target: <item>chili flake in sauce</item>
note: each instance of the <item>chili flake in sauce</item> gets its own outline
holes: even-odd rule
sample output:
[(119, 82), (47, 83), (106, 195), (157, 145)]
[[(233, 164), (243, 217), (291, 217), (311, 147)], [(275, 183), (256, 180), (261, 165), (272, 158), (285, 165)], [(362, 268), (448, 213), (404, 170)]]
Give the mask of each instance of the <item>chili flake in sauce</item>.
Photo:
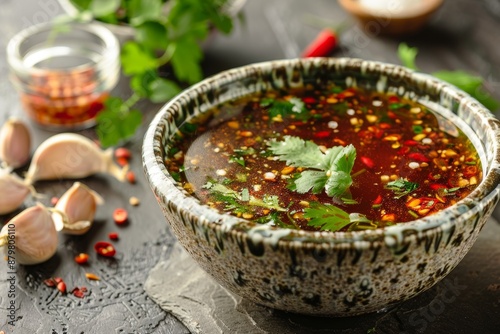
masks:
[(329, 85), (321, 88), (309, 86), (304, 89), (284, 93), (276, 91), (244, 98), (220, 105), (202, 118), (192, 120), (181, 127), (175, 144), (167, 148), (167, 167), (172, 176), (189, 192), (211, 207), (260, 223), (296, 229), (340, 231), (370, 229), (411, 221), (434, 213), (452, 205), (469, 194), (481, 182), (482, 174), (478, 155), (469, 139), (449, 121), (420, 104), (394, 95)]

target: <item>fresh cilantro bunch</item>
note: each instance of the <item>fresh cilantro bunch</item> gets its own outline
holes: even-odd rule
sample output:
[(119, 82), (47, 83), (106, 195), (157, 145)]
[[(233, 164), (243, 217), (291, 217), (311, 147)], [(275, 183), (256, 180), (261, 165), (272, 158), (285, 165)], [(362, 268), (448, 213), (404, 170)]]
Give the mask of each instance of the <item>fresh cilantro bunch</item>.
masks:
[[(141, 122), (142, 114), (133, 106), (143, 98), (156, 103), (167, 101), (182, 90), (174, 79), (191, 85), (201, 80), (203, 75), (200, 63), (203, 55), (200, 45), (214, 28), (226, 34), (232, 30), (233, 25), (232, 18), (223, 11), (229, 0), (70, 0), (79, 11), (82, 17), (91, 16), (98, 20), (112, 24), (127, 24), (134, 29), (133, 39), (123, 44), (121, 52), (121, 61), (123, 73), (131, 78), (130, 83), (133, 93), (131, 97), (125, 100), (114, 96), (108, 100), (103, 111), (97, 117), (97, 132), (102, 146), (111, 146), (134, 135)], [(159, 68), (167, 64), (171, 64), (175, 78), (166, 78), (160, 75)], [(164, 6), (168, 6), (168, 12), (163, 11)]]
[[(474, 76), (463, 71), (458, 70), (456, 71), (437, 71), (430, 74), (457, 87), (461, 89), (476, 99), (491, 111), (496, 111), (500, 106), (500, 102), (487, 93), (484, 87), (484, 82), (482, 78), (477, 76)], [(418, 70), (415, 60), (419, 50), (415, 47), (410, 47), (405, 43), (400, 43), (398, 50), (398, 55), (403, 65), (411, 69)]]
[(292, 189), (300, 193), (306, 193), (310, 191), (316, 194), (320, 193), (324, 190), (329, 197), (340, 197), (348, 190), (352, 183), (351, 173), (356, 156), (356, 151), (353, 145), (349, 145), (345, 147), (339, 146), (329, 148), (324, 154), (320, 149), (318, 145), (311, 141), (306, 141), (298, 137), (292, 136), (284, 136), (283, 141), (279, 141), (273, 140), (268, 143), (269, 147), (273, 154), (290, 166), (311, 169), (303, 171), (298, 176), (293, 179), (293, 184)]

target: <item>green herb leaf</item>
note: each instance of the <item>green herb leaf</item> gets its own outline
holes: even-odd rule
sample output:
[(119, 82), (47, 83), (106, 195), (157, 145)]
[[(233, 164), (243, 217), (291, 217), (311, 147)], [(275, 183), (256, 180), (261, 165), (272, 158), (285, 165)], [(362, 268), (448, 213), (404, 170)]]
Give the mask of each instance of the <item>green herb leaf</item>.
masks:
[[(161, 20), (163, 1), (161, 0), (129, 0), (128, 9), (129, 23), (135, 26), (139, 25), (146, 21), (151, 20)], [(100, 3), (101, 1), (97, 1)]]
[(198, 82), (203, 76), (201, 68), (199, 64), (202, 58), (202, 53), (198, 42), (194, 39), (183, 39), (175, 43), (175, 48), (171, 60), (175, 75), (180, 80), (190, 83)]
[(268, 112), (269, 117), (272, 119), (279, 116), (283, 118), (292, 117), (295, 119), (305, 121), (312, 117), (309, 111), (306, 107), (304, 102), (300, 99), (295, 97), (288, 100), (282, 100), (266, 99), (260, 103), (260, 106), (265, 107), (269, 107)]
[(121, 2), (121, 0), (112, 0), (100, 1), (94, 0), (90, 2), (89, 7), (87, 7), (92, 13), (95, 17), (101, 17), (106, 16), (112, 14), (117, 11), (120, 6)]
[(327, 204), (323, 204), (316, 202), (311, 202), (309, 208), (304, 209), (304, 216), (308, 221), (308, 226), (314, 227), (318, 228), (323, 231), (330, 231), (334, 232), (340, 230), (351, 223), (351, 221), (348, 213), (341, 209), (335, 206)]
[(106, 101), (104, 109), (98, 114), (97, 119), (98, 122), (96, 130), (99, 137), (100, 142), (103, 147), (107, 147), (118, 144), (121, 141), (129, 138), (133, 136), (140, 125), (142, 120), (142, 113), (137, 110), (128, 110), (123, 107), (123, 102), (120, 98), (112, 97)]
[(149, 51), (145, 50), (141, 45), (133, 41), (129, 41), (124, 44), (122, 48), (121, 55), (121, 60), (123, 71), (126, 75), (130, 75), (141, 74), (149, 70), (155, 70), (157, 66), (157, 61), (153, 54)]
[(303, 171), (299, 176), (292, 179), (293, 184), (289, 189), (302, 193), (310, 191), (314, 193), (319, 193), (324, 189), (329, 196), (334, 197), (339, 197), (346, 192), (352, 183), (351, 171), (354, 165), (356, 154), (354, 146), (350, 145), (345, 147), (339, 146), (328, 149), (325, 155), (316, 144), (311, 141), (305, 141), (299, 137), (289, 136), (285, 136), (283, 141), (279, 142), (275, 140), (269, 141), (270, 150), (282, 161), (286, 161), (287, 165), (298, 167), (315, 169), (315, 171)]
[(418, 53), (418, 48), (414, 47), (410, 47), (405, 43), (400, 43), (398, 49), (398, 55), (403, 65), (411, 69), (416, 70), (418, 69), (415, 63), (415, 60)]
[(316, 144), (311, 141), (306, 141), (298, 137), (292, 136), (285, 136), (282, 141), (271, 140), (268, 144), (270, 149), (274, 155), (278, 156), (281, 161), (286, 161), (286, 164), (295, 167), (300, 167), (322, 169), (324, 160), (324, 155)]
[[(475, 98), (487, 108), (491, 111), (497, 110), (500, 106), (500, 102), (494, 98), (484, 89), (483, 85), (484, 83), (482, 77), (475, 76), (463, 71), (458, 70), (456, 71), (437, 71), (430, 74), (434, 76), (453, 85), (454, 85), (463, 90)], [(398, 50), (398, 55), (404, 66), (417, 70), (415, 63), (415, 59), (419, 49), (410, 47), (404, 43), (400, 43)]]
[(155, 21), (146, 21), (139, 25), (135, 27), (135, 37), (136, 41), (140, 43), (145, 47), (152, 50), (164, 50), (168, 47), (167, 35), (167, 31), (165, 26), (159, 22)]
[(171, 80), (163, 78), (157, 78), (149, 84), (149, 92), (150, 90), (149, 98), (152, 102), (156, 103), (165, 102), (169, 100), (179, 93), (181, 89), (178, 84)]
[(410, 182), (402, 178), (397, 180), (387, 183), (385, 187), (383, 188), (390, 190), (394, 192), (395, 196), (394, 198), (398, 199), (404, 197), (404, 196), (409, 194), (420, 186), (416, 183)]
[[(231, 189), (225, 185), (218, 183), (214, 180), (209, 180), (202, 188), (208, 189), (217, 201), (223, 201), (226, 205), (226, 210), (232, 210), (238, 209), (238, 212), (253, 212), (253, 206), (263, 207), (270, 210), (282, 211), (286, 211), (286, 209), (280, 206), (277, 196), (266, 195), (261, 199), (253, 196), (249, 194), (249, 190), (245, 188), (240, 192)], [(244, 204), (239, 202), (246, 202), (249, 204)]]

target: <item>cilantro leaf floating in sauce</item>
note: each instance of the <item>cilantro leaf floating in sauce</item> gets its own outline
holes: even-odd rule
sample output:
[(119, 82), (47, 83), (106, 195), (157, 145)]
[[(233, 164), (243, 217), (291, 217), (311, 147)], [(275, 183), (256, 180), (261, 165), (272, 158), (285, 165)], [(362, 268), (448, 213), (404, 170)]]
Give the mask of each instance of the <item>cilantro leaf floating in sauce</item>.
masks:
[(282, 161), (286, 161), (287, 165), (295, 167), (301, 167), (315, 169), (312, 171), (308, 170), (301, 172), (299, 176), (293, 179), (294, 185), (293, 189), (299, 193), (306, 193), (311, 191), (315, 194), (320, 193), (324, 189), (330, 197), (339, 197), (345, 193), (352, 184), (351, 172), (354, 165), (354, 161), (356, 157), (356, 151), (353, 145), (349, 145), (345, 147), (337, 146), (327, 149), (325, 153), (321, 151), (320, 147), (311, 141), (306, 141), (300, 138), (291, 136), (285, 136), (283, 141), (279, 142), (275, 140), (269, 142), (270, 150)]

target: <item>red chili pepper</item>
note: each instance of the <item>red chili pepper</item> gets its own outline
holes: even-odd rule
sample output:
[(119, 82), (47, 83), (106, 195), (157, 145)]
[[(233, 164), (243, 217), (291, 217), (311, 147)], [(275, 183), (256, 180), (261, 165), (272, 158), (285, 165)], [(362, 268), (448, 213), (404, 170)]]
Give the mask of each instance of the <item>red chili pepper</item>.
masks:
[(94, 248), (95, 250), (99, 255), (107, 257), (113, 257), (116, 253), (116, 251), (113, 245), (108, 242), (102, 241), (95, 243)]
[(89, 256), (89, 255), (85, 253), (81, 253), (74, 257), (76, 263), (81, 264), (86, 264), (88, 262)]
[(370, 158), (365, 156), (361, 156), (360, 159), (363, 164), (367, 167), (371, 169), (375, 167), (375, 165), (374, 161)]
[(329, 131), (321, 131), (314, 133), (314, 137), (317, 138), (321, 139), (322, 138), (326, 138), (330, 136), (331, 132)]
[(409, 153), (408, 156), (411, 159), (420, 162), (428, 162), (431, 160), (424, 155), (424, 154), (417, 152), (412, 152), (414, 153)]
[(121, 208), (118, 208), (114, 210), (113, 215), (113, 220), (114, 220), (116, 224), (120, 225), (125, 223), (128, 219), (128, 213), (125, 209)]
[(302, 57), (306, 58), (307, 57), (324, 57), (329, 55), (331, 51), (332, 51), (336, 48), (338, 40), (337, 35), (335, 31), (329, 28), (324, 28), (316, 37), (305, 49), (302, 54)]

